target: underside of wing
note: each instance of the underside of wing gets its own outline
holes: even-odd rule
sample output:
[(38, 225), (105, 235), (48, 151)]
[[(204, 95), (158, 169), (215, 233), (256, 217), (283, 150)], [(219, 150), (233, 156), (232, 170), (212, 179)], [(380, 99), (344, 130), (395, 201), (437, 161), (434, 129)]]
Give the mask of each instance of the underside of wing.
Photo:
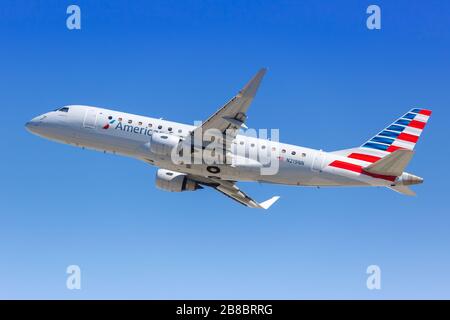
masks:
[(194, 180), (200, 184), (211, 187), (230, 198), (248, 207), (255, 208), (267, 209), (279, 199), (279, 196), (275, 196), (263, 202), (259, 203), (257, 202), (246, 194), (236, 185), (234, 181), (230, 181), (222, 180), (214, 178), (198, 176), (194, 175), (189, 175), (189, 179)]

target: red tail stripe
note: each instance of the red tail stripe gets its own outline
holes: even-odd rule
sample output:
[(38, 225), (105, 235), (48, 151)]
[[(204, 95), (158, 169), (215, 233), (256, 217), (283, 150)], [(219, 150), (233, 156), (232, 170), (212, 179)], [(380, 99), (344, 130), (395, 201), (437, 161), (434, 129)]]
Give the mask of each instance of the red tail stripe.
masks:
[(398, 139), (406, 141), (415, 143), (417, 142), (419, 137), (417, 136), (405, 133), (401, 133), (397, 138)]
[(393, 152), (399, 149), (403, 149), (402, 147), (398, 147), (398, 146), (391, 145), (391, 147), (390, 145), (386, 151), (389, 152)]
[(370, 176), (375, 178), (382, 179), (390, 181), (395, 181), (396, 177), (394, 176), (375, 174), (364, 171), (362, 167), (358, 165), (337, 160), (336, 160), (329, 164), (329, 166), (330, 166), (359, 173)]
[(420, 129), (423, 129), (425, 127), (426, 123), (424, 122), (419, 121), (415, 120), (412, 120), (409, 124), (408, 126)]
[(358, 173), (362, 173), (362, 167), (358, 165), (350, 163), (337, 160), (336, 160), (331, 163), (330, 164), (329, 166), (335, 167), (347, 170), (353, 171)]
[(347, 157), (360, 160), (368, 162), (372, 162), (372, 163), (377, 161), (382, 158), (379, 157), (365, 154), (357, 153), (352, 153)]
[(424, 115), (429, 116), (433, 113), (432, 112), (431, 110), (423, 109), (418, 113)]

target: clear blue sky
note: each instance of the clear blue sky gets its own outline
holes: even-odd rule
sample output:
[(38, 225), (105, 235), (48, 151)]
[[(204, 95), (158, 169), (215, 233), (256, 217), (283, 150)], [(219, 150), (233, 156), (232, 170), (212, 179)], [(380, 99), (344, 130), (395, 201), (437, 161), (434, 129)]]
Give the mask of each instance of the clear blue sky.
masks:
[[(450, 2), (441, 1), (132, 1), (59, 1), (8, 1), (0, 4), (0, 98), (2, 109), (0, 174), (0, 298), (365, 298), (450, 298), (450, 211), (448, 207), (450, 88)], [(245, 208), (210, 190), (177, 194), (161, 192), (154, 187), (155, 168), (133, 159), (87, 151), (41, 139), (27, 132), (23, 124), (34, 116), (66, 104), (88, 104), (189, 123), (206, 118), (227, 100), (262, 66), (270, 68), (249, 113), (248, 126), (256, 128), (280, 128), (281, 141), (330, 151), (359, 145), (413, 106), (433, 109), (433, 115), (419, 142), (408, 171), (424, 177), (425, 183), (414, 188), (419, 195), (412, 199), (381, 188), (318, 189), (242, 183), (242, 187), (259, 201), (276, 194), (282, 197), (267, 213)], [(382, 30), (370, 32), (365, 25), (367, 5), (377, 3), (382, 8)], [(67, 5), (75, 3), (82, 8), (82, 30), (70, 32), (65, 25)], [(82, 269), (82, 291), (67, 291), (65, 268), (74, 263)], [(382, 290), (370, 292), (366, 287), (366, 268), (375, 263), (382, 269)]]

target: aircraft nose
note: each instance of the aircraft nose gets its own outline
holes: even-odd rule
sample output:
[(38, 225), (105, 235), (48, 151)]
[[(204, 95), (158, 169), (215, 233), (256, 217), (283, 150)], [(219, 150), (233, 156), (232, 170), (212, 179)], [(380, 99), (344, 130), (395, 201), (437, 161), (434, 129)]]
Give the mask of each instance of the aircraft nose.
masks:
[(27, 130), (33, 133), (34, 133), (41, 123), (41, 120), (37, 118), (41, 118), (42, 117), (37, 117), (25, 123), (25, 126)]

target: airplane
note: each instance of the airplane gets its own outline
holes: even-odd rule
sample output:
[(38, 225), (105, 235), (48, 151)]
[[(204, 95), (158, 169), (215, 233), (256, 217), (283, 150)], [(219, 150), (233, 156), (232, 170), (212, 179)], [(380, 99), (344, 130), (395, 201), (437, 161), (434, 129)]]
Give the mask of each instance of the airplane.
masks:
[[(266, 72), (264, 67), (230, 100), (200, 125), (191, 125), (96, 107), (80, 105), (67, 105), (34, 118), (25, 125), (31, 133), (55, 141), (80, 147), (132, 157), (158, 167), (156, 175), (156, 186), (160, 189), (172, 192), (195, 191), (209, 186), (246, 207), (267, 209), (278, 200), (279, 195), (259, 203), (237, 187), (238, 180), (298, 186), (379, 186), (386, 187), (404, 195), (416, 195), (409, 186), (422, 183), (423, 178), (404, 171), (413, 156), (415, 146), (431, 115), (431, 109), (413, 108), (358, 147), (328, 152), (245, 135), (247, 112)], [(262, 171), (272, 166), (272, 162), (276, 163), (274, 172), (267, 174)], [(205, 156), (211, 141), (216, 142), (214, 150)], [(214, 130), (218, 134), (212, 138), (202, 133)], [(271, 161), (262, 161), (268, 157)]]

